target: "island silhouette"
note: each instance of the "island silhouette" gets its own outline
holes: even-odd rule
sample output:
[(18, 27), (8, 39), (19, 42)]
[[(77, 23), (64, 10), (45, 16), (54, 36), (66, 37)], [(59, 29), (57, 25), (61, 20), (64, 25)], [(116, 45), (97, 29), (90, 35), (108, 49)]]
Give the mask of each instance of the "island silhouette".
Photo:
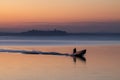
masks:
[(94, 33), (90, 33), (86, 32), (82, 33), (84, 32), (73, 33), (61, 30), (55, 29), (53, 30), (30, 30), (23, 32), (0, 32), (0, 36), (63, 36), (76, 35), (120, 35), (120, 33), (104, 33), (100, 32), (102, 33), (96, 33), (98, 32)]
[(63, 35), (67, 35), (69, 34), (65, 31), (55, 29), (53, 30), (47, 30), (49, 31), (45, 30), (47, 31), (43, 30), (31, 30), (23, 32), (13, 32), (15, 33), (11, 32), (0, 32), (0, 36), (50, 36)]

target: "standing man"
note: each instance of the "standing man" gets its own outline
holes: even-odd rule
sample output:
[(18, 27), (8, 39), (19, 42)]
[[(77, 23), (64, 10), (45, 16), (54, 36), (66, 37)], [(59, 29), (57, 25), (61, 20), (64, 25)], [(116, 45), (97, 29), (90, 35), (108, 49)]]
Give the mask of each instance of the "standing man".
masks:
[(77, 51), (75, 47), (73, 50), (73, 55), (75, 55)]

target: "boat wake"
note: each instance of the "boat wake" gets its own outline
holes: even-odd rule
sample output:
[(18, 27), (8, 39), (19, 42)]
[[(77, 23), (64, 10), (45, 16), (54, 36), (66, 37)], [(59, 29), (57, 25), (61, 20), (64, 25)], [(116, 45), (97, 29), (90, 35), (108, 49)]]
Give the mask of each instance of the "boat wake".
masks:
[(44, 55), (52, 55), (65, 56), (69, 56), (73, 57), (74, 61), (75, 62), (76, 62), (76, 58), (78, 58), (82, 60), (82, 61), (86, 61), (86, 57), (85, 59), (84, 54), (86, 53), (86, 49), (84, 50), (78, 51), (76, 55), (66, 53), (62, 54), (64, 53), (53, 52), (49, 52), (35, 51), (21, 50), (14, 50), (4, 49), (0, 49), (0, 52), (4, 52), (13, 53), (19, 53), (26, 54), (39, 55), (39, 54)]
[(4, 49), (0, 49), (0, 52), (5, 52), (12, 53), (16, 53), (29, 54), (34, 54), (32, 55), (37, 54), (50, 55), (59, 55), (70, 56), (70, 54), (65, 54), (54, 52), (47, 52), (37, 51), (33, 51), (21, 50), (12, 50)]

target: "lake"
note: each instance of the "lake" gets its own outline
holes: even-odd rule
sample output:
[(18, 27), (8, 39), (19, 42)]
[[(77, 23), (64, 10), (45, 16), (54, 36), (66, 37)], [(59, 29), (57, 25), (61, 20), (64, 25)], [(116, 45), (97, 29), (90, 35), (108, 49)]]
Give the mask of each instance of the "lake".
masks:
[(88, 35), (81, 35), (79, 36), (0, 36), (0, 45), (8, 45), (6, 46), (10, 45), (14, 46), (19, 45), (23, 46), (27, 45), (31, 46), (35, 45), (36, 46), (42, 46), (40, 45), (45, 46), (43, 45), (48, 46), (55, 46), (60, 45), (64, 46), (69, 45), (78, 45), (76, 46), (83, 45), (99, 45), (103, 44), (101, 45), (105, 44), (109, 45), (114, 44), (120, 44), (120, 35), (101, 35), (95, 36), (97, 35), (90, 35), (92, 36)]
[(65, 37), (14, 37), (16, 36), (10, 37), (6, 36), (2, 36), (1, 38), (0, 36), (0, 49), (13, 50), (21, 50), (34, 51), (53, 52), (58, 52), (63, 54), (65, 53), (72, 54), (72, 50), (76, 47), (78, 51), (79, 50), (87, 49), (87, 52), (85, 56), (86, 61), (83, 61), (83, 60), (79, 58), (75, 58), (68, 56), (48, 55), (43, 55), (37, 54), (39, 55), (28, 54), (14, 53), (4, 52), (0, 52), (0, 80), (119, 80), (120, 78), (119, 74), (120, 74), (120, 47), (120, 41), (118, 37), (108, 37), (100, 36), (105, 39), (99, 39), (100, 37), (92, 37), (88, 36), (87, 38), (85, 37), (78, 38), (74, 36)]

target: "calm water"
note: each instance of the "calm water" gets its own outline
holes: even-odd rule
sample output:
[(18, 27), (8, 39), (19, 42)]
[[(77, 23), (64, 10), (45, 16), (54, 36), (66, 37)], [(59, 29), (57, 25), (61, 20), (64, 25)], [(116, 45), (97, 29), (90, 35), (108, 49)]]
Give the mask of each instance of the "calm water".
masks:
[(0, 49), (19, 50), (24, 50), (33, 51), (31, 50), (37, 51), (52, 52), (67, 53), (71, 54), (74, 47), (76, 47), (78, 50), (87, 49), (87, 54), (85, 55), (86, 61), (86, 62), (78, 58), (76, 58), (76, 63), (75, 60), (73, 57), (66, 56), (44, 55), (30, 55), (18, 53), (13, 53), (1, 52), (0, 55), (0, 80), (120, 80), (120, 75), (119, 77), (120, 71), (120, 53), (120, 41), (115, 39), (105, 40), (107, 39), (102, 40), (92, 39), (93, 40), (85, 39), (71, 39), (65, 40), (64, 38), (59, 40), (47, 39), (43, 39), (29, 38), (28, 37), (22, 38), (4, 37), (0, 37)]
[(91, 36), (87, 36), (89, 35), (84, 36), (80, 35), (82, 36), (58, 36), (60, 37), (55, 36), (49, 37), (51, 36), (44, 36), (46, 37), (42, 36), (41, 37), (35, 36), (34, 37), (28, 36), (19, 36), (21, 37), (13, 36), (0, 36), (0, 45), (4, 46), (4, 45), (8, 46), (9, 45), (13, 45), (11, 46), (15, 45), (13, 46), (19, 45), (23, 46), (27, 45), (31, 46), (35, 45), (36, 46), (42, 46), (40, 45), (45, 46), (43, 45), (48, 46), (54, 46), (63, 45), (61, 46), (66, 45), (64, 46), (69, 45), (67, 46), (74, 45), (78, 45), (76, 46), (83, 45), (104, 45), (108, 44), (106, 45), (120, 44), (120, 35), (116, 35), (106, 36), (108, 35), (104, 36), (106, 35), (102, 36), (104, 35), (98, 36), (93, 36), (95, 35)]

